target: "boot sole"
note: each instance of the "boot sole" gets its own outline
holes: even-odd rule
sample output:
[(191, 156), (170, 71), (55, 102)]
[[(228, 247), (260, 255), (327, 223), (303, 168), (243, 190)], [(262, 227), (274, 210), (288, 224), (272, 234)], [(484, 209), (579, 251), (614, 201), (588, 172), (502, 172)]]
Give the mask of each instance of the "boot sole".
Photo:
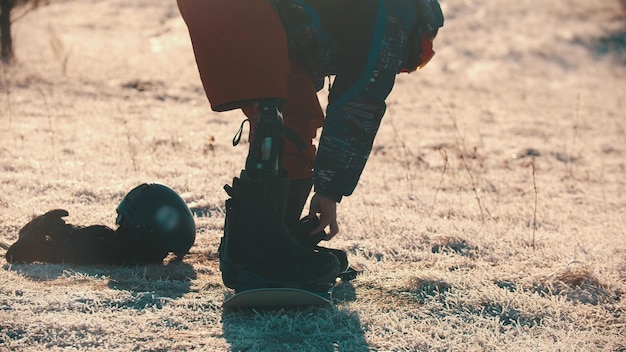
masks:
[(315, 292), (326, 292), (334, 283), (336, 279), (340, 274), (338, 266), (334, 266), (328, 270), (322, 275), (310, 280), (278, 280), (254, 273), (248, 270), (238, 270), (235, 274), (231, 269), (230, 273), (227, 269), (230, 265), (221, 261), (222, 279), (225, 285), (233, 290), (237, 293), (253, 289), (266, 288), (295, 288)]

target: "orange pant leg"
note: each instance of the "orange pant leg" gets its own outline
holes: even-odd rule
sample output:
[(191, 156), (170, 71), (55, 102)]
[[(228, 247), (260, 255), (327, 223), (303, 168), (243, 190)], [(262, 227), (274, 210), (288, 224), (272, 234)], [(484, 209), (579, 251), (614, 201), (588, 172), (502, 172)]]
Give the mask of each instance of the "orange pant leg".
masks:
[(239, 102), (266, 98), (287, 98), (287, 81), (290, 70), (286, 36), (278, 15), (266, 0), (177, 0), (180, 12), (188, 28), (202, 84), (214, 111), (223, 111), (241, 107)]
[(248, 107), (247, 115), (251, 118), (250, 102), (264, 98), (282, 98), (286, 100), (283, 110), (284, 124), (297, 134), (307, 148), (301, 151), (291, 140), (286, 140), (283, 156), (283, 166), (287, 169), (290, 180), (311, 177), (314, 164), (316, 149), (312, 142), (323, 123), (323, 113), (318, 101), (315, 88), (310, 78), (298, 62), (289, 59), (285, 32), (278, 16), (266, 0), (177, 0), (179, 10), (188, 27), (201, 80), (205, 91), (213, 110), (220, 111)]
[(323, 126), (324, 115), (318, 99), (314, 85), (310, 77), (303, 68), (297, 61), (292, 59), (291, 64), (292, 69), (288, 79), (288, 96), (283, 108), (283, 115), (285, 126), (289, 128), (298, 135), (301, 140), (306, 146), (306, 150), (299, 150), (297, 146), (287, 138), (284, 145), (283, 160), (283, 165), (287, 170), (289, 179), (300, 179), (312, 177), (315, 160), (316, 149), (312, 142), (315, 137), (319, 128)]

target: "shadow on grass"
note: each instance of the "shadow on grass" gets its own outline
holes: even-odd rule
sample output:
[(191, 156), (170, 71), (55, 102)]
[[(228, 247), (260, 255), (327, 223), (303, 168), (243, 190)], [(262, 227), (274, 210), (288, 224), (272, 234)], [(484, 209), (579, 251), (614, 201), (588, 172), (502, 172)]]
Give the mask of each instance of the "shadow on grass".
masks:
[(333, 306), (326, 308), (312, 308), (290, 309), (223, 311), (222, 319), (224, 335), (232, 350), (241, 351), (255, 350), (280, 351), (370, 351), (364, 336), (364, 331), (357, 313)]
[(105, 287), (126, 292), (109, 298), (109, 307), (137, 309), (154, 308), (160, 309), (170, 301), (181, 297), (190, 291), (191, 283), (196, 277), (195, 271), (191, 265), (181, 261), (173, 261), (165, 265), (147, 265), (127, 267), (119, 266), (95, 265), (41, 264), (25, 264), (5, 265), (4, 269), (16, 272), (32, 281), (40, 282), (44, 285), (73, 286), (87, 286), (98, 289)]
[[(576, 43), (584, 46), (589, 49), (592, 53), (598, 57), (610, 57), (615, 59), (621, 64), (626, 65), (626, 28), (610, 32), (599, 38), (593, 38), (590, 40), (576, 40)], [(626, 1), (622, 0), (622, 19), (624, 23), (624, 27), (626, 27), (626, 7)]]
[(610, 33), (605, 36), (583, 44), (593, 51), (594, 54), (599, 57), (603, 57), (607, 56), (612, 57), (622, 64), (626, 65), (626, 29)]
[(472, 259), (476, 259), (478, 247), (477, 246), (462, 238), (454, 236), (440, 236), (431, 240), (431, 249), (432, 253), (439, 253), (448, 254), (455, 253)]
[(356, 301), (357, 297), (356, 290), (350, 281), (344, 283), (338, 287), (334, 289), (333, 296), (334, 302), (337, 303), (352, 302)]
[(131, 292), (131, 297), (127, 300), (122, 302), (118, 302), (118, 306), (125, 308), (143, 309), (147, 307), (162, 308), (168, 301), (179, 298), (189, 292), (191, 287), (192, 281), (196, 279), (196, 274), (193, 266), (182, 261), (175, 261), (164, 265), (154, 265), (140, 266), (129, 268), (123, 268), (111, 274), (108, 284), (109, 287), (118, 290), (123, 290)]
[(544, 297), (554, 295), (565, 297), (566, 300), (574, 303), (594, 305), (608, 304), (618, 302), (621, 298), (621, 292), (616, 290), (611, 290), (608, 286), (604, 284), (596, 277), (588, 266), (571, 263), (567, 267), (550, 275), (550, 276), (537, 279), (530, 289), (531, 291), (535, 292)]

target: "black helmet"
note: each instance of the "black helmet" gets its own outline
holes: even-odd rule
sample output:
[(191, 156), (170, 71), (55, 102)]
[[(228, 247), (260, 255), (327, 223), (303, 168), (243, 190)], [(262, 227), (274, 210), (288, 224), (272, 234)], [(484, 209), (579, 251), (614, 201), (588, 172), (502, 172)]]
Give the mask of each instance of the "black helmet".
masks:
[(117, 215), (116, 224), (123, 228), (125, 233), (142, 238), (153, 238), (157, 240), (159, 245), (168, 252), (173, 252), (179, 259), (186, 254), (195, 241), (195, 224), (192, 214), (183, 199), (174, 191), (165, 185), (154, 183), (148, 184), (144, 183), (131, 190), (124, 198), (116, 209)]

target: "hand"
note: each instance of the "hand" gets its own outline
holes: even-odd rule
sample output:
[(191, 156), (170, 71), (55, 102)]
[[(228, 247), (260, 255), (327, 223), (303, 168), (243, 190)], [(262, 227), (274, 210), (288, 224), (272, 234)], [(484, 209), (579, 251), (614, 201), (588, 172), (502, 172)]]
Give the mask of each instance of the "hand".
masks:
[(330, 231), (323, 240), (327, 241), (331, 239), (340, 231), (337, 222), (337, 216), (336, 212), (337, 204), (335, 201), (316, 193), (312, 198), (310, 204), (309, 216), (316, 216), (320, 214), (319, 218), (320, 222), (318, 227), (311, 232), (311, 235), (324, 231), (326, 227), (330, 227)]

